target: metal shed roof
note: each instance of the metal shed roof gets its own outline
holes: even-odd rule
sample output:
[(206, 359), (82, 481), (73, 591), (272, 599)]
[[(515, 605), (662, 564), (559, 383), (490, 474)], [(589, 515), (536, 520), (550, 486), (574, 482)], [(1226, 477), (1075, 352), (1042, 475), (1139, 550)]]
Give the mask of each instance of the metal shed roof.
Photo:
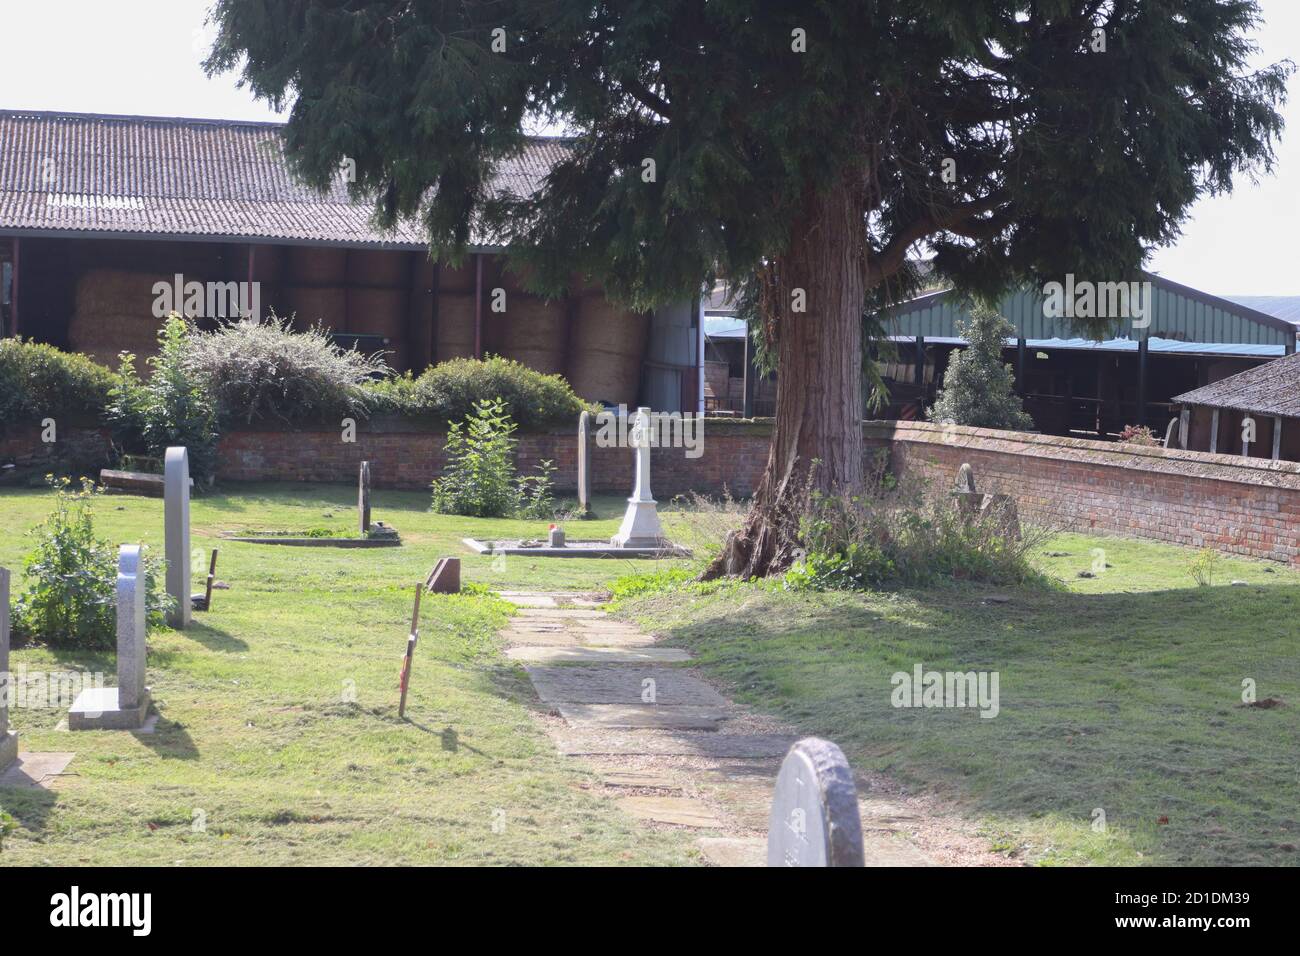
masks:
[[(1223, 345), (1294, 346), (1297, 328), (1287, 321), (1240, 304), (1195, 290), (1151, 274), (1143, 277), (1152, 283), (1152, 313), (1149, 327), (1135, 330), (1130, 319), (1116, 319), (1107, 340), (1136, 342), (1139, 337), (1187, 344), (1195, 351), (1221, 353)], [(890, 310), (891, 333), (902, 338), (961, 339), (956, 323), (970, 319), (969, 304), (949, 289), (919, 297)], [(1037, 290), (1023, 289), (1006, 295), (998, 304), (998, 309), (1017, 329), (1017, 337), (1035, 340), (1079, 340), (1079, 334), (1067, 318), (1044, 316), (1044, 296)]]

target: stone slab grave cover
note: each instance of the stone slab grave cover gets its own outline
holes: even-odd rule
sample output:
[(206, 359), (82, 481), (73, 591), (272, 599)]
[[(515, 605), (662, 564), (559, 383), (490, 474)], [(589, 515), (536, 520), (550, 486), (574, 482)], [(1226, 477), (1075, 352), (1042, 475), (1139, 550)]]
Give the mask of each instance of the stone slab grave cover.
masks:
[[(164, 474), (165, 493), (164, 498), (166, 577), (167, 592), (173, 600), (173, 607), (168, 613), (168, 622), (175, 628), (182, 629), (190, 625), (192, 617), (191, 584), (190, 479), (187, 448), (170, 446), (165, 453)], [(119, 589), (121, 577), (119, 572)]]
[(812, 737), (799, 740), (790, 750), (782, 764), (773, 792), (767, 851), (767, 866), (832, 867), (864, 867), (864, 845), (856, 790), (848, 763), (839, 747), (828, 741)]
[(10, 593), (11, 573), (9, 569), (0, 567), (0, 772), (17, 758), (18, 740), (16, 732), (10, 731), (8, 721), (8, 703), (11, 678), (9, 668), (10, 634)]
[(68, 730), (119, 729), (135, 730), (144, 726), (151, 703), (150, 691), (146, 684), (146, 585), (142, 546), (125, 544), (119, 548), (119, 562), (116, 589), (117, 617), (117, 687), (87, 688), (78, 695), (69, 713)]

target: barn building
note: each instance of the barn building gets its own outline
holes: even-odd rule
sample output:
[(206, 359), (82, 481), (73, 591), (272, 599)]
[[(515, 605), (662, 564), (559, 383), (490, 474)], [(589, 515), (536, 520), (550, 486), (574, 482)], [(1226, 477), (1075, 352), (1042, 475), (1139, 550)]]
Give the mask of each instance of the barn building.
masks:
[(1250, 369), (1209, 385), (1175, 396), (1180, 408), (1178, 424), (1169, 428), (1168, 445), (1195, 450), (1287, 461), (1300, 461), (1300, 355), (1290, 355), (1283, 359)]
[[(651, 313), (633, 312), (608, 300), (598, 286), (577, 287), (567, 299), (546, 300), (533, 295), (503, 265), (502, 249), (480, 242), (458, 267), (431, 261), (416, 223), (380, 233), (371, 223), (369, 205), (351, 202), (342, 176), (326, 196), (304, 188), (291, 177), (281, 155), (281, 124), (0, 110), (0, 330), (85, 353), (111, 365), (124, 349), (143, 357), (156, 349), (158, 283), (240, 284), (256, 291), (260, 314), (290, 317), (299, 328), (321, 324), (344, 346), (384, 352), (394, 370), (416, 372), (449, 358), (497, 354), (567, 378), (579, 395), (590, 400), (684, 411), (702, 410), (703, 344), (700, 302), (687, 302)], [(529, 194), (567, 148), (563, 139), (536, 138), (498, 170), (494, 189)], [(211, 324), (223, 317), (203, 311), (200, 322)]]

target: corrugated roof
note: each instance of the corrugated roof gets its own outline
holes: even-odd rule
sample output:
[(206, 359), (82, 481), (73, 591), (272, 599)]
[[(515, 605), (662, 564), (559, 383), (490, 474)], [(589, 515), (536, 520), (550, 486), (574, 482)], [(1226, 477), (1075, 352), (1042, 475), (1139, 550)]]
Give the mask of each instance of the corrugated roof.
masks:
[(1214, 383), (1173, 397), (1176, 403), (1224, 408), (1271, 416), (1300, 417), (1300, 355), (1291, 355), (1282, 359), (1252, 368)]
[[(282, 124), (88, 114), (0, 111), (0, 230), (201, 237), (422, 248), (426, 245), (418, 224), (407, 222), (386, 233), (372, 227), (370, 204), (351, 202), (341, 177), (325, 195), (319, 194), (294, 180), (284, 162), (281, 143)], [(493, 185), (498, 194), (530, 195), (566, 150), (565, 140), (533, 137), (518, 156), (501, 164)]]
[(1300, 296), (1269, 296), (1247, 295), (1232, 295), (1223, 297), (1230, 301), (1260, 311), (1296, 325), (1300, 328)]
[[(1115, 319), (1108, 340), (1128, 339), (1143, 334), (1153, 340), (1157, 338), (1184, 343), (1191, 351), (1212, 352), (1217, 344), (1282, 345), (1295, 342), (1296, 330), (1291, 323), (1254, 309), (1183, 286), (1157, 276), (1146, 275), (1152, 286), (1151, 324), (1144, 330), (1132, 329), (1131, 320)], [(950, 290), (927, 294), (896, 306), (890, 312), (891, 332), (903, 337), (960, 338), (956, 323), (970, 319), (967, 304)], [(1007, 294), (998, 304), (998, 310), (1017, 330), (1018, 336), (1029, 339), (1072, 340), (1079, 337), (1067, 318), (1044, 316), (1044, 297), (1038, 290), (1024, 289)]]

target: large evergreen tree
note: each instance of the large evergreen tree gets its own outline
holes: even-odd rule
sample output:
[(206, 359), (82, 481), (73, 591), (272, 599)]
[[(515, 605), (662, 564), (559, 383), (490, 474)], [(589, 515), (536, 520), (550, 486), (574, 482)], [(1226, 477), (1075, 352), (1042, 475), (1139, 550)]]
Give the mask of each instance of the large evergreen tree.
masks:
[[(639, 308), (692, 296), (716, 271), (743, 280), (779, 370), (776, 420), (769, 461), (750, 516), (714, 566), (713, 573), (765, 574), (792, 559), (800, 494), (809, 486), (850, 491), (862, 483), (863, 309), (905, 294), (914, 281), (905, 256), (919, 242), (927, 243), (940, 273), (971, 294), (991, 296), (1015, 281), (1057, 281), (1067, 272), (1099, 282), (1129, 278), (1152, 246), (1173, 239), (1190, 205), (1204, 192), (1228, 189), (1235, 172), (1270, 166), (1289, 64), (1251, 72), (1252, 0), (293, 0), (217, 0), (213, 15), (219, 29), (209, 71), (237, 70), (256, 94), (293, 107), (286, 136), (289, 159), (307, 182), (327, 184), (344, 156), (356, 161), (356, 194), (374, 196), (381, 221), (419, 215), (436, 254), (457, 256), (475, 223), (512, 249), (541, 292), (557, 292), (582, 273)], [(528, 119), (540, 115), (573, 131), (572, 150), (535, 197), (490, 195), (492, 169), (520, 148)]]

